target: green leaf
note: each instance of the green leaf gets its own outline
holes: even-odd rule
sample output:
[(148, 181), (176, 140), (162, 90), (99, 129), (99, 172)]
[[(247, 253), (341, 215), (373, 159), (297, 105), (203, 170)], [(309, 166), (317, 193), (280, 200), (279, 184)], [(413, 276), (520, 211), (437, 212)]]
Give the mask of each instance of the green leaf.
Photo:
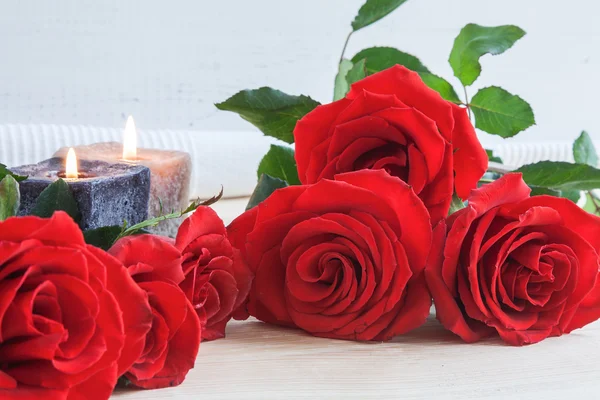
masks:
[(566, 198), (576, 203), (579, 201), (582, 195), (582, 191), (578, 190), (561, 190), (560, 193), (559, 197)]
[(13, 177), (17, 182), (20, 182), (27, 179), (27, 176), (22, 176), (15, 174), (9, 170), (6, 166), (6, 165), (0, 163), (0, 180), (4, 179), (5, 176), (9, 175)]
[(535, 186), (533, 185), (528, 185), (531, 189), (531, 193), (530, 194), (531, 196), (548, 195), (556, 197), (561, 197), (561, 191), (544, 187)]
[(442, 98), (453, 103), (462, 104), (462, 102), (457, 94), (451, 84), (444, 79), (436, 75), (429, 73), (420, 72), (419, 74), (425, 84), (430, 88), (436, 91), (440, 94)]
[(272, 177), (264, 173), (260, 178), (256, 187), (254, 191), (249, 200), (246, 210), (248, 210), (256, 206), (269, 197), (275, 190), (289, 186), (286, 182), (278, 178)]
[(581, 164), (586, 164), (594, 167), (598, 167), (598, 156), (594, 145), (590, 137), (586, 131), (582, 131), (581, 135), (576, 139), (573, 145), (573, 152), (574, 158), (576, 163)]
[(354, 83), (359, 81), (363, 79), (367, 76), (366, 67), (366, 59), (361, 59), (355, 63), (346, 75), (346, 80), (349, 86), (350, 86)]
[(452, 197), (452, 199), (448, 215), (450, 215), (457, 211), (461, 210), (461, 209), (465, 208), (465, 203), (460, 199), (456, 193), (454, 193)]
[(401, 65), (419, 74), (425, 84), (432, 89), (437, 91), (446, 100), (457, 103), (461, 102), (452, 85), (442, 78), (431, 73), (427, 67), (416, 57), (391, 47), (373, 47), (362, 50), (352, 58), (352, 62), (357, 62), (362, 59), (366, 59), (366, 70), (368, 74), (373, 74), (384, 70), (396, 65)]
[(508, 25), (493, 27), (486, 27), (474, 24), (467, 24), (460, 32), (456, 38), (449, 58), (449, 62), (454, 72), (454, 75), (460, 80), (463, 85), (468, 86), (472, 84), (481, 73), (481, 66), (479, 62), (480, 57), (486, 54), (498, 55), (512, 47), (514, 43), (525, 35), (525, 31), (516, 26)]
[(600, 188), (600, 170), (585, 164), (574, 164), (563, 162), (542, 161), (534, 164), (530, 164), (523, 166), (515, 172), (522, 172), (524, 181), (530, 185), (545, 187), (557, 190), (565, 191), (578, 190), (590, 190)]
[(257, 173), (259, 179), (263, 174), (286, 181), (289, 185), (299, 185), (300, 183), (298, 176), (295, 158), (294, 157), (294, 151), (292, 148), (278, 145), (271, 145), (270, 149), (260, 162)]
[(357, 31), (381, 19), (393, 11), (407, 1), (405, 0), (367, 0), (365, 4), (360, 9), (352, 24), (353, 31)]
[(586, 202), (583, 208), (586, 211), (592, 214), (599, 215), (598, 208), (596, 205), (596, 200), (591, 196), (593, 196), (590, 192), (586, 192)]
[(7, 175), (2, 179), (0, 181), (0, 221), (2, 221), (17, 214), (20, 204), (20, 194), (18, 182), (12, 175)]
[(37, 199), (31, 213), (33, 215), (44, 218), (49, 218), (57, 211), (65, 211), (74, 221), (78, 222), (80, 218), (80, 212), (77, 204), (67, 183), (63, 179), (58, 179), (43, 190)]
[(298, 120), (318, 106), (318, 102), (304, 95), (298, 96), (289, 95), (277, 90), (267, 87), (263, 87), (255, 90), (243, 90), (221, 103), (215, 104), (218, 109), (237, 113), (243, 118), (258, 128), (266, 135), (274, 137), (288, 143), (294, 143), (293, 131)]
[(122, 231), (122, 226), (106, 226), (91, 230), (84, 231), (84, 236), (85, 242), (96, 247), (106, 250), (110, 249), (120, 235)]
[(489, 161), (496, 162), (502, 164), (503, 164), (503, 160), (500, 157), (494, 156), (493, 150), (485, 149)]
[(535, 124), (535, 120), (533, 112), (529, 104), (517, 95), (514, 95), (499, 87), (491, 86), (479, 90), (471, 100), (470, 105), (476, 120), (476, 127), (486, 132), (506, 138), (511, 137)]
[(373, 74), (389, 68), (398, 64), (404, 66), (412, 71), (430, 73), (429, 69), (423, 65), (421, 61), (416, 57), (410, 54), (401, 51), (391, 47), (371, 47), (360, 51), (352, 58), (352, 62), (355, 63), (362, 59), (366, 59), (366, 68), (368, 74)]
[(349, 90), (349, 85), (346, 79), (347, 73), (352, 69), (353, 65), (352, 61), (343, 58), (338, 67), (338, 72), (335, 78), (334, 89), (334, 101), (336, 101), (343, 98)]
[(566, 198), (576, 203), (578, 202), (581, 196), (581, 191), (577, 190), (561, 190), (538, 186), (532, 185), (528, 185), (531, 189), (531, 196), (547, 195), (557, 197)]

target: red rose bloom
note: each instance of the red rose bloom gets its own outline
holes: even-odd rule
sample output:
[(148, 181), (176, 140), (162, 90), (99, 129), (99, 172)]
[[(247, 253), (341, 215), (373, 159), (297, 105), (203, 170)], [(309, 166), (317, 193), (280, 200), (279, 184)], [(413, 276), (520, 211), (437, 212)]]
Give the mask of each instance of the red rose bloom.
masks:
[(180, 285), (194, 306), (202, 324), (202, 340), (214, 340), (225, 336), (225, 326), (235, 312), (237, 319), (247, 317), (242, 309), (238, 310), (245, 301), (249, 291), (252, 280), (252, 275), (238, 249), (233, 248), (227, 237), (227, 233), (222, 221), (210, 207), (201, 206), (183, 222), (176, 237), (176, 246), (182, 253), (184, 257), (183, 264), (185, 279)]
[(56, 212), (52, 218), (24, 217), (10, 218), (0, 224), (0, 399), (107, 399), (111, 394), (119, 376), (129, 369), (142, 350), (145, 336), (150, 328), (151, 314), (146, 294), (136, 285), (120, 262), (100, 249), (85, 244), (82, 232), (66, 213)]
[(152, 327), (145, 339), (145, 346), (143, 352), (126, 374), (127, 378), (136, 386), (148, 389), (176, 386), (183, 382), (189, 370), (194, 367), (201, 340), (201, 328), (199, 320), (192, 305), (178, 285), (184, 280), (181, 252), (171, 244), (158, 236), (148, 235), (141, 235), (123, 238), (108, 251), (124, 264), (135, 281), (148, 295), (153, 314)]
[(599, 266), (598, 253), (600, 246), (600, 218), (587, 213), (568, 200), (547, 196), (529, 197), (530, 191), (519, 174), (509, 174), (495, 182), (473, 191), (468, 200), (468, 206), (450, 216), (447, 236), (444, 246), (445, 224), (441, 223), (434, 231), (434, 249), (439, 250), (427, 267), (426, 276), (435, 304), (438, 318), (444, 326), (469, 343), (497, 332), (504, 341), (513, 345), (536, 343), (550, 336), (560, 336), (600, 318), (600, 287), (596, 285)]
[(382, 171), (365, 170), (336, 176), (334, 180), (322, 180), (313, 185), (293, 186), (278, 190), (262, 203), (237, 218), (227, 229), (235, 246), (242, 248), (255, 277), (249, 297), (248, 307), (250, 314), (265, 322), (297, 327), (317, 336), (356, 340), (385, 340), (420, 326), (429, 314), (431, 298), (426, 286), (423, 273), (432, 238), (429, 213), (408, 185)]
[(382, 169), (408, 183), (424, 202), (434, 223), (447, 215), (454, 187), (460, 197), (465, 199), (487, 169), (487, 155), (479, 142), (465, 109), (445, 100), (436, 92), (425, 85), (418, 74), (400, 66), (396, 66), (370, 76), (354, 84), (345, 98), (330, 104), (320, 106), (302, 118), (297, 124), (294, 131), (297, 166), (300, 180), (304, 184), (310, 184), (324, 178), (333, 178), (336, 174), (363, 169)]

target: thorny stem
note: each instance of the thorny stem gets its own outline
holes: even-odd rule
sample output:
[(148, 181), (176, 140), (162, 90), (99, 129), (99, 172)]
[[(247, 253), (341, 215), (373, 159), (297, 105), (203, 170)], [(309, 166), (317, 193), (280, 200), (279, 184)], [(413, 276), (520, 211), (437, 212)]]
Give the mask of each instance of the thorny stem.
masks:
[(493, 172), (501, 174), (506, 174), (512, 172), (512, 170), (502, 164), (495, 162), (489, 162), (488, 165), (488, 172)]
[(599, 199), (595, 197), (593, 193), (590, 191), (588, 191), (588, 194), (594, 206), (596, 215), (600, 215), (600, 206)]
[(348, 35), (344, 44), (340, 58), (339, 63), (341, 63), (344, 57), (347, 46), (349, 42), (351, 35), (352, 37), (353, 31), (351, 31)]
[(463, 85), (464, 92), (465, 98), (465, 103), (468, 113), (469, 119), (471, 120), (472, 118), (470, 106), (467, 90), (466, 86)]

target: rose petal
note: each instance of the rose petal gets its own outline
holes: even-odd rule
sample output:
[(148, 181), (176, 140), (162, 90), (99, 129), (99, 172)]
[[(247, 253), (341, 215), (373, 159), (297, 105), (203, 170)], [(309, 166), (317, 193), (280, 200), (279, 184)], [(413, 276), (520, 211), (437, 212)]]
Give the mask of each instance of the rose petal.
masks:
[(477, 183), (487, 170), (488, 164), (488, 158), (486, 153), (478, 139), (472, 124), (468, 116), (466, 109), (452, 103), (452, 111), (455, 123), (452, 136), (453, 154), (455, 177), (455, 184), (457, 195), (464, 200), (468, 197), (471, 190), (477, 188)]
[(345, 98), (354, 99), (359, 96), (365, 91), (384, 94), (392, 94), (405, 104), (418, 110), (430, 118), (435, 121), (440, 131), (447, 141), (451, 141), (454, 124), (452, 109), (449, 102), (445, 101), (437, 92), (427, 87), (417, 73), (409, 70), (403, 66), (397, 65), (388, 69), (372, 75), (352, 85), (351, 89)]
[[(327, 138), (331, 126), (340, 113), (352, 102), (346, 99), (341, 100), (328, 104), (319, 106), (307, 114), (297, 122), (294, 129), (295, 147), (295, 154), (298, 170), (299, 179), (304, 184), (309, 183), (306, 179), (306, 171), (311, 157), (319, 157), (312, 150), (320, 143)], [(321, 163), (325, 163), (325, 156), (323, 153)]]

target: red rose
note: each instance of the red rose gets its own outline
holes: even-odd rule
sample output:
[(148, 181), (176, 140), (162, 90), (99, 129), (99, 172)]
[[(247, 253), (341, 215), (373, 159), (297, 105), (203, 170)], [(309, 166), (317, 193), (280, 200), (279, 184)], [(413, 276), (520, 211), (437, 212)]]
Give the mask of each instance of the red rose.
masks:
[(468, 206), (450, 216), (447, 236), (444, 247), (445, 224), (441, 223), (434, 231), (434, 248), (439, 250), (426, 269), (427, 281), (433, 296), (438, 318), (444, 326), (469, 343), (497, 332), (504, 341), (513, 345), (536, 343), (550, 336), (560, 336), (600, 318), (600, 288), (596, 284), (599, 266), (598, 253), (600, 246), (600, 218), (587, 213), (568, 200), (547, 196), (529, 197), (530, 191), (519, 174), (509, 174), (495, 182), (473, 191), (468, 200)]
[(322, 180), (313, 185), (293, 186), (278, 190), (262, 203), (239, 217), (227, 229), (235, 247), (243, 248), (249, 265), (255, 276), (250, 293), (248, 307), (250, 314), (265, 322), (298, 327), (318, 336), (358, 340), (385, 340), (420, 326), (427, 318), (431, 304), (423, 273), (432, 238), (429, 213), (408, 185), (382, 171), (365, 170), (336, 176), (334, 180)]
[(370, 76), (354, 84), (345, 98), (330, 104), (320, 106), (305, 116), (298, 122), (294, 131), (297, 166), (300, 180), (304, 184), (310, 184), (324, 178), (333, 178), (336, 174), (363, 169), (383, 169), (408, 183), (423, 201), (430, 212), (432, 221), (436, 222), (447, 215), (454, 187), (460, 197), (465, 199), (487, 169), (487, 155), (479, 142), (465, 109), (445, 100), (436, 92), (425, 85), (418, 74), (400, 66), (396, 66)]
[(173, 245), (157, 236), (149, 235), (142, 235), (123, 238), (108, 251), (124, 264), (135, 281), (148, 295), (153, 315), (152, 327), (146, 336), (144, 351), (125, 375), (136, 386), (148, 389), (176, 386), (183, 382), (189, 370), (193, 368), (200, 345), (201, 335), (200, 322), (193, 307), (178, 285), (184, 280), (181, 253)]
[(120, 262), (101, 250), (85, 244), (82, 232), (69, 216), (62, 212), (56, 212), (52, 218), (24, 217), (10, 218), (0, 224), (0, 399), (107, 399), (110, 395), (120, 375), (129, 369), (142, 350), (145, 336), (150, 328), (151, 314), (146, 294), (136, 285)]
[(227, 237), (227, 233), (222, 221), (211, 208), (202, 206), (183, 222), (176, 237), (176, 246), (182, 253), (184, 257), (183, 264), (185, 279), (180, 285), (194, 306), (202, 324), (202, 340), (214, 340), (225, 336), (225, 326), (235, 312), (235, 318), (244, 318), (244, 310), (237, 310), (245, 301), (249, 291), (252, 280), (252, 275), (241, 255), (239, 250), (233, 248)]

